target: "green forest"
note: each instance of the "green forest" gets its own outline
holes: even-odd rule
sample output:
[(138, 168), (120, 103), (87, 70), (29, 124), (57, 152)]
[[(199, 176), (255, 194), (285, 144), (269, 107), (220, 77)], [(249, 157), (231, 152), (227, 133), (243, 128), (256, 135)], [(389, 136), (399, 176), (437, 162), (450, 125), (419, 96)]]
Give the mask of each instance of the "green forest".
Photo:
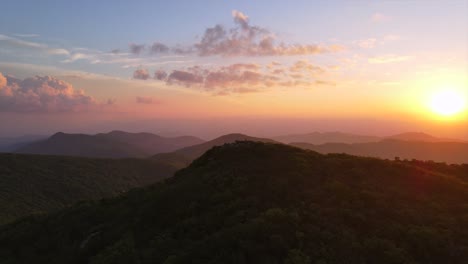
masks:
[(97, 199), (114, 196), (127, 191), (132, 188), (144, 186), (154, 183), (164, 178), (172, 176), (177, 168), (161, 162), (144, 159), (107, 159), (38, 155), (14, 154), (0, 154), (0, 224), (11, 221), (19, 217), (34, 213), (43, 213), (61, 208), (83, 200)]
[[(468, 165), (448, 165), (441, 163), (415, 161), (394, 161), (337, 154), (322, 155), (315, 152), (278, 144), (243, 141), (212, 148), (188, 167), (177, 172), (174, 176), (147, 187), (134, 189), (113, 198), (82, 202), (70, 207), (44, 215), (33, 215), (0, 227), (0, 259), (2, 263), (89, 263), (93, 264), (116, 263), (162, 263), (166, 264), (187, 263), (211, 264), (218, 263), (282, 263), (289, 264), (378, 263), (386, 264), (407, 263), (468, 263), (468, 194)], [(122, 174), (135, 175), (136, 166), (131, 170), (121, 171)], [(89, 165), (85, 170), (97, 170), (97, 166)]]

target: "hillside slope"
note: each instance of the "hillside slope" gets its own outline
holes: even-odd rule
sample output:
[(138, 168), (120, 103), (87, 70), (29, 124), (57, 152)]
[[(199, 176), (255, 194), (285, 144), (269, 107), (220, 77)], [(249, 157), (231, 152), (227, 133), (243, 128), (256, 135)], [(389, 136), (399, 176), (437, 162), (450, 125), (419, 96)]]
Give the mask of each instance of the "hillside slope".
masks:
[(116, 195), (135, 187), (140, 187), (153, 183), (170, 176), (176, 171), (176, 167), (151, 160), (125, 159), (116, 160), (112, 159), (99, 159), (19, 154), (0, 154), (0, 224), (32, 213), (45, 212), (63, 207), (81, 200), (97, 199)]
[(148, 133), (130, 133), (119, 131), (114, 131), (104, 134), (89, 135), (83, 134), (68, 134), (59, 132), (47, 139), (29, 144), (16, 150), (17, 153), (77, 156), (91, 157), (112, 158), (139, 157), (145, 157), (159, 153), (173, 151), (177, 149), (202, 143), (204, 141), (195, 137), (187, 136), (171, 138), (167, 138)]
[(390, 159), (397, 157), (401, 159), (407, 159), (430, 160), (438, 162), (457, 163), (468, 163), (468, 143), (456, 142), (418, 142), (395, 140), (383, 140), (383, 141), (372, 143), (350, 144), (330, 143), (319, 145), (315, 145), (304, 143), (292, 143), (291, 145), (305, 149), (313, 150), (323, 154), (332, 153), (344, 153), (352, 155), (375, 157)]
[(285, 145), (245, 142), (238, 142), (212, 149), (173, 177), (151, 187), (132, 191), (118, 198), (81, 204), (47, 216), (25, 219), (0, 229), (0, 256), (4, 263), (144, 263), (325, 263), (454, 263), (465, 263), (468, 258), (468, 229), (462, 227), (467, 224), (468, 188), (467, 183), (458, 177), (440, 172), (452, 170), (463, 174), (465, 167), (436, 164), (437, 170), (432, 170), (432, 163), (415, 164), (333, 154), (327, 156)]

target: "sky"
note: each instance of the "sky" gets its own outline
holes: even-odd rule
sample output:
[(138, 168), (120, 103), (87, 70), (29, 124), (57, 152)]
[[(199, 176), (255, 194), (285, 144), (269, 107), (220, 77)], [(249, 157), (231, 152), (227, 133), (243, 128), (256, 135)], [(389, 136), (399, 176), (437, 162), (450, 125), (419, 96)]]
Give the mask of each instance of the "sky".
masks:
[(422, 131), (439, 136), (468, 139), (468, 0), (435, 1), (398, 0), (314, 1), (275, 1), (269, 0), (213, 1), (37, 1), (7, 0), (1, 2), (0, 38), (0, 138), (28, 134), (50, 134), (58, 131), (86, 133), (104, 132), (116, 129), (131, 131), (146, 131), (169, 135), (189, 134), (208, 138), (231, 132), (239, 132), (262, 136), (319, 131), (339, 131), (363, 134), (386, 135), (408, 131)]

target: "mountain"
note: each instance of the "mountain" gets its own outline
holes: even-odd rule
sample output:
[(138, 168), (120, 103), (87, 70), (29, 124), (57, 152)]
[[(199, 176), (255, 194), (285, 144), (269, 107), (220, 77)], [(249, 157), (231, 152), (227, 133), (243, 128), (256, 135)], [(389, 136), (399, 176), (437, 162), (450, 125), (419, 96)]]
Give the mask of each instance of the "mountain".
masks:
[(45, 139), (48, 136), (40, 135), (25, 135), (18, 137), (0, 138), (0, 152), (11, 152), (28, 144), (32, 142)]
[(438, 138), (428, 134), (420, 132), (406, 132), (408, 133), (403, 133), (387, 137), (384, 139), (390, 139), (406, 141), (411, 141), (430, 142), (464, 142), (463, 140), (447, 138)]
[(33, 213), (51, 211), (74, 203), (81, 200), (97, 199), (116, 195), (135, 187), (147, 185), (173, 175), (177, 168), (171, 165), (146, 159), (98, 159), (71, 157), (38, 155), (12, 154), (0, 154), (0, 223), (4, 223), (25, 215)]
[(348, 133), (336, 132), (326, 132), (322, 133), (318, 132), (312, 132), (314, 133), (302, 134), (296, 134), (274, 137), (273, 139), (280, 142), (288, 144), (297, 142), (318, 145), (329, 143), (343, 143), (348, 144), (363, 143), (367, 143), (376, 142), (388, 139), (407, 141), (436, 142), (467, 142), (462, 140), (449, 138), (439, 138), (425, 133), (419, 132), (408, 132), (385, 137), (352, 134)]
[(463, 228), (467, 220), (468, 182), (458, 176), (468, 173), (468, 165), (448, 165), (423, 162), (390, 161), (337, 154), (325, 155), (285, 145), (248, 142), (244, 141), (213, 148), (173, 177), (147, 188), (133, 190), (116, 198), (84, 203), (44, 216), (29, 217), (0, 228), (0, 256), (3, 263), (142, 263), (287, 263), (346, 263), (350, 264), (367, 263), (465, 263), (468, 258), (468, 228)]
[(207, 142), (193, 146), (187, 147), (168, 153), (162, 153), (154, 155), (152, 159), (161, 161), (165, 162), (179, 166), (183, 165), (186, 166), (191, 162), (202, 155), (207, 151), (213, 147), (218, 146), (229, 143), (233, 143), (237, 141), (251, 141), (256, 142), (275, 143), (275, 141), (270, 139), (253, 137), (242, 134), (236, 133), (231, 134), (227, 134)]
[(187, 136), (168, 138), (148, 133), (130, 133), (119, 131), (114, 131), (104, 134), (89, 135), (83, 134), (67, 134), (60, 132), (43, 141), (35, 142), (20, 148), (15, 152), (19, 153), (59, 155), (110, 158), (139, 157), (146, 157), (158, 153), (172, 151), (184, 147), (199, 144), (205, 141), (195, 137)]
[(347, 133), (337, 132), (323, 132), (325, 133), (317, 132), (305, 134), (296, 134), (274, 137), (273, 139), (280, 142), (287, 144), (294, 142), (301, 142), (313, 144), (336, 143), (355, 143), (376, 142), (382, 139), (379, 137), (373, 136), (359, 135)]
[(412, 141), (406, 141), (387, 139), (379, 142), (354, 144), (330, 143), (320, 145), (316, 145), (305, 143), (292, 143), (291, 145), (305, 149), (316, 151), (323, 154), (332, 153), (343, 153), (360, 156), (377, 157), (387, 159), (393, 159), (397, 157), (404, 159), (430, 160), (438, 162), (457, 163), (468, 163), (468, 143), (454, 142), (434, 142)]

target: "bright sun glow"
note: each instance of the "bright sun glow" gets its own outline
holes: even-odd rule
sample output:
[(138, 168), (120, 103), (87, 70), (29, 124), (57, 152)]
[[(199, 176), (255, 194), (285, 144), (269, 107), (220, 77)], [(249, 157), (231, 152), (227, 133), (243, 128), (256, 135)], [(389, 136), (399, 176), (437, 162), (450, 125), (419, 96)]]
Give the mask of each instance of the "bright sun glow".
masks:
[(432, 97), (430, 103), (431, 110), (435, 113), (439, 115), (446, 116), (452, 116), (457, 114), (461, 112), (465, 109), (465, 103), (466, 105), (465, 99), (463, 94), (454, 90), (443, 90), (435, 93)]

